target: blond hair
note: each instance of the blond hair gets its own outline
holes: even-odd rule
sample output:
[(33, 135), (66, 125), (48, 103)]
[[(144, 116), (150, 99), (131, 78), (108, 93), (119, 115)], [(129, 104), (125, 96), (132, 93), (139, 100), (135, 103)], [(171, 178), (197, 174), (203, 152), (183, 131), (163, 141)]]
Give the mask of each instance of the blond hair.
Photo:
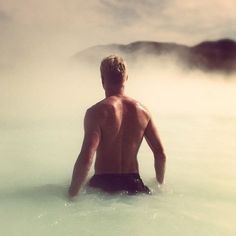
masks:
[(102, 60), (100, 67), (101, 74), (102, 78), (106, 79), (112, 84), (122, 84), (126, 78), (127, 76), (127, 65), (125, 61), (121, 57), (114, 55), (110, 55)]

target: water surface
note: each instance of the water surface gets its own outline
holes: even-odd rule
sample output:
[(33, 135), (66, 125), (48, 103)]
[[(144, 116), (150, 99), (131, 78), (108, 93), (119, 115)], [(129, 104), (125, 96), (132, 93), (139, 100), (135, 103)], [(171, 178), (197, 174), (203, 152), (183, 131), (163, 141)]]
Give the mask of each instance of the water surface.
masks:
[[(144, 73), (137, 77), (135, 71), (131, 71), (131, 75), (137, 79), (130, 82), (128, 89), (129, 93), (141, 100), (149, 107), (158, 125), (161, 137), (168, 157), (165, 183), (164, 187), (158, 187), (154, 177), (153, 157), (146, 144), (142, 145), (139, 155), (141, 177), (153, 191), (152, 195), (124, 196), (89, 192), (84, 188), (76, 200), (70, 202), (66, 195), (74, 162), (79, 152), (83, 136), (83, 115), (87, 106), (91, 105), (103, 96), (99, 79), (95, 82), (88, 81), (81, 83), (81, 77), (75, 78), (74, 74), (51, 75), (50, 79), (40, 79), (42, 75), (35, 76), (29, 75), (16, 81), (15, 78), (9, 78), (4, 85), (8, 89), (8, 93), (3, 93), (1, 103), (3, 111), (0, 128), (0, 154), (1, 158), (0, 175), (1, 235), (97, 235), (191, 235), (212, 236), (223, 235), (232, 236), (236, 234), (235, 220), (236, 178), (236, 146), (235, 142), (236, 134), (235, 96), (236, 87), (234, 83), (214, 82), (205, 78), (201, 79), (188, 78), (170, 80), (170, 75), (164, 75), (164, 79), (150, 74), (145, 84), (141, 80)], [(91, 168), (90, 176), (94, 173)]]

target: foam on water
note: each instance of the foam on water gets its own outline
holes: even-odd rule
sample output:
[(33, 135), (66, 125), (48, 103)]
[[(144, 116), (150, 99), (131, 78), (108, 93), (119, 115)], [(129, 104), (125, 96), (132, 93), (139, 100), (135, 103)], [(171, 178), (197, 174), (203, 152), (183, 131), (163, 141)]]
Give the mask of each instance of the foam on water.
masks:
[(83, 136), (82, 124), (85, 109), (104, 96), (97, 73), (83, 73), (75, 71), (55, 73), (46, 70), (40, 74), (30, 73), (6, 80), (3, 85), (8, 92), (0, 95), (3, 114), (1, 118), (0, 154), (1, 158), (0, 175), (1, 235), (136, 235), (199, 235), (203, 236), (214, 235), (235, 235), (236, 231), (234, 220), (236, 216), (235, 200), (236, 196), (236, 161), (235, 157), (236, 117), (235, 107), (236, 99), (236, 83), (223, 81), (217, 76), (210, 78), (207, 74), (200, 73), (184, 76), (183, 72), (170, 70), (164, 74), (149, 68), (139, 72), (135, 69), (131, 70), (127, 88), (128, 93), (137, 98), (150, 108), (158, 125), (168, 158), (165, 185), (159, 188), (154, 178), (153, 157), (146, 144), (142, 145), (139, 155), (141, 175), (144, 181), (153, 191), (153, 195), (127, 196), (116, 195), (112, 196), (100, 193), (90, 193), (84, 188), (76, 200), (69, 201), (66, 194), (74, 162), (80, 149)]

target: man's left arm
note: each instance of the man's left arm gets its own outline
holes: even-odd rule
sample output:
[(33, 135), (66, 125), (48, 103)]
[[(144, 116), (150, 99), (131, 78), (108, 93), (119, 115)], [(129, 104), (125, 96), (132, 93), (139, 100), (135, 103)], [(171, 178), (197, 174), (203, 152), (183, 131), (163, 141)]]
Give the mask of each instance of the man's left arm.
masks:
[(76, 196), (84, 182), (87, 176), (91, 166), (92, 165), (93, 157), (96, 151), (100, 141), (101, 133), (99, 125), (97, 120), (92, 110), (88, 109), (86, 113), (84, 121), (84, 138), (82, 146), (81, 151), (75, 163), (72, 178), (71, 184), (68, 192), (70, 196), (71, 197), (72, 197)]

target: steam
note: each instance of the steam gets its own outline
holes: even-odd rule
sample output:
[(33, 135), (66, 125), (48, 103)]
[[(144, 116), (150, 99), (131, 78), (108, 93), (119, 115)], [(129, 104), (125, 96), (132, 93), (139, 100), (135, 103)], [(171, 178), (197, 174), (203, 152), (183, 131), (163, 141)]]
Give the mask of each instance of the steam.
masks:
[[(193, 44), (205, 39), (228, 37), (235, 38), (235, 34), (230, 25), (234, 26), (235, 19), (234, 4), (233, 0), (226, 3), (222, 1), (178, 1), (180, 0), (162, 2), (149, 0), (144, 3), (140, 1), (74, 1), (51, 1), (46, 4), (41, 1), (19, 1), (3, 1), (0, 10), (0, 90), (1, 121), (19, 120), (23, 121), (32, 120), (72, 118), (84, 113), (85, 108), (102, 99), (104, 95), (100, 81), (98, 62), (94, 66), (91, 62), (89, 67), (70, 64), (69, 59), (71, 55), (83, 49), (93, 45), (111, 43), (127, 43), (138, 40), (155, 40)], [(198, 112), (228, 114), (234, 115), (235, 100), (235, 75), (227, 76), (206, 74), (199, 72), (187, 72), (180, 68), (173, 58), (162, 58), (158, 61), (151, 59), (143, 61), (141, 56), (134, 63), (127, 58), (129, 69), (129, 80), (127, 84), (127, 93), (142, 101), (151, 109), (155, 106), (161, 113), (184, 112), (196, 113)]]
[(0, 65), (9, 68), (9, 65), (14, 68), (22, 68), (22, 62), (28, 64), (32, 62), (44, 60), (50, 61), (68, 57), (78, 51), (93, 45), (112, 43), (127, 43), (138, 40), (150, 40), (157, 41), (174, 42), (192, 45), (207, 39), (231, 38), (235, 39), (234, 23), (236, 19), (234, 4), (234, 0), (229, 0), (226, 2), (222, 0), (198, 1), (191, 0), (157, 1), (149, 0), (144, 2), (139, 0), (133, 1), (118, 1), (114, 0), (110, 1), (105, 0), (79, 1), (74, 0), (66, 1), (51, 1), (46, 4), (41, 1), (26, 0), (18, 1), (15, 0), (11, 1), (1, 1), (0, 14)]
[[(5, 76), (5, 80), (1, 87), (0, 102), (2, 113), (1, 120), (8, 122), (18, 120), (27, 123), (28, 121), (41, 122), (45, 120), (74, 120), (79, 117), (82, 118), (86, 109), (95, 103), (104, 98), (104, 92), (101, 83), (99, 67), (95, 64), (83, 65), (70, 64), (69, 62), (57, 62), (56, 64), (28, 66), (28, 70), (23, 70), (16, 74)], [(154, 60), (151, 58), (145, 61), (139, 60), (132, 64), (128, 64), (129, 72), (129, 79), (126, 85), (127, 95), (132, 96), (148, 107), (152, 111), (158, 111), (156, 115), (161, 114), (216, 115), (236, 117), (236, 112), (234, 108), (236, 105), (236, 96), (235, 92), (236, 86), (235, 74), (228, 76), (213, 74), (209, 74), (198, 71), (186, 71), (178, 67), (171, 59), (163, 58), (160, 60)]]

